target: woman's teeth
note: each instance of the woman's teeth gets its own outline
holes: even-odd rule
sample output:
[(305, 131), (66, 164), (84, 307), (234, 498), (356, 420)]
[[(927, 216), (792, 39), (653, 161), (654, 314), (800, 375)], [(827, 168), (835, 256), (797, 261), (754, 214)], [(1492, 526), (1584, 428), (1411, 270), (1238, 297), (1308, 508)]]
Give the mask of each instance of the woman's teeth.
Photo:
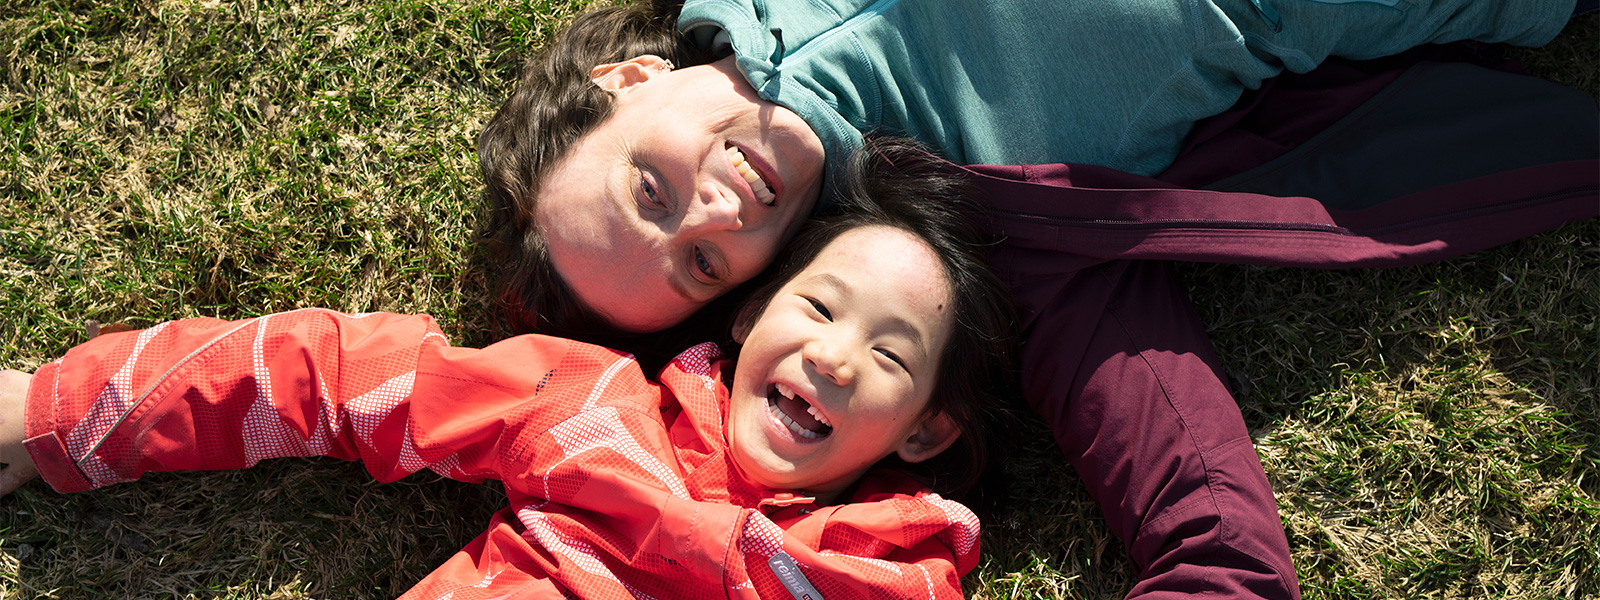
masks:
[(761, 177), (757, 171), (748, 163), (740, 150), (734, 146), (727, 146), (726, 151), (731, 162), (736, 170), (752, 188), (758, 201), (767, 206), (772, 206), (776, 200), (775, 192)]

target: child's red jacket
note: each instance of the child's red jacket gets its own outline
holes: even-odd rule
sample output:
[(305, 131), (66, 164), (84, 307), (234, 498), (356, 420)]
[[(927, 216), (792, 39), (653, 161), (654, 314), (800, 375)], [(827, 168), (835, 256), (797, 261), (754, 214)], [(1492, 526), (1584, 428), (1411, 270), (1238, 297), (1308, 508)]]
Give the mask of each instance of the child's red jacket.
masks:
[(662, 371), (658, 384), (646, 380), (632, 358), (600, 347), (542, 336), (520, 336), (483, 349), (451, 348), (430, 317), (303, 310), (239, 322), (204, 319), (166, 323), (147, 330), (101, 336), (36, 371), (27, 401), (27, 445), (43, 476), (59, 492), (80, 491), (137, 478), (146, 471), (243, 468), (272, 457), (324, 455), (359, 461), (379, 480), (390, 481), (425, 468), (462, 481), (502, 480), (511, 502), (477, 539), (406, 594), (406, 598), (546, 598), (569, 593), (582, 598), (795, 597), (960, 598), (959, 577), (976, 565), (979, 521), (961, 505), (927, 492), (899, 473), (870, 472), (846, 504), (818, 508), (809, 499), (749, 485), (727, 456), (725, 390), (716, 348), (710, 343), (688, 350)]

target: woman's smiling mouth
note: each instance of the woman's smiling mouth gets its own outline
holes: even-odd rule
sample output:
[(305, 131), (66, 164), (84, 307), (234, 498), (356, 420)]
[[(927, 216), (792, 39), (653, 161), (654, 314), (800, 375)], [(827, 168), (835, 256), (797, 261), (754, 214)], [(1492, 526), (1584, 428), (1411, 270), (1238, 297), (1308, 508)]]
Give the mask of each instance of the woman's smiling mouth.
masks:
[(793, 434), (807, 441), (819, 441), (830, 435), (833, 429), (830, 423), (817, 410), (811, 403), (802, 396), (798, 396), (792, 388), (782, 383), (774, 383), (769, 386), (767, 394), (767, 405), (769, 413), (776, 421)]
[(737, 146), (729, 145), (724, 149), (735, 170), (750, 186), (758, 201), (767, 206), (773, 206), (777, 199), (775, 190), (761, 175), (755, 167)]

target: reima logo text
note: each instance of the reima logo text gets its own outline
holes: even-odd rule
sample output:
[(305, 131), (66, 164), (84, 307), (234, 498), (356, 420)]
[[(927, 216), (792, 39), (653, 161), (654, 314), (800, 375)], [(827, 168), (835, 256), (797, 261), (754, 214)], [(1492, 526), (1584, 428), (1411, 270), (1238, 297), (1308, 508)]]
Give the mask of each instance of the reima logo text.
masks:
[(785, 552), (779, 551), (769, 561), (769, 568), (789, 592), (795, 600), (823, 600), (823, 597), (802, 573), (793, 558)]

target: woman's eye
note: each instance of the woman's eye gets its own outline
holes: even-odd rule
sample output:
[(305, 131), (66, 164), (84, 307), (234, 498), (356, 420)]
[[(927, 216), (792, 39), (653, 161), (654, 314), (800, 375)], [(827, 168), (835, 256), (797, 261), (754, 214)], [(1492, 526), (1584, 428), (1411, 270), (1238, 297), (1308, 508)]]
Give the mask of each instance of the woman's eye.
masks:
[(809, 298), (805, 298), (811, 305), (814, 310), (822, 316), (825, 320), (832, 321), (831, 313), (828, 310), (825, 305), (815, 299)]
[(662, 209), (666, 208), (664, 203), (660, 200), (656, 187), (646, 179), (641, 176), (640, 183), (640, 189), (646, 203), (655, 208)]
[(717, 275), (714, 267), (708, 257), (701, 251), (699, 247), (695, 247), (693, 253), (695, 268), (704, 278), (708, 278), (714, 282), (720, 279)]

